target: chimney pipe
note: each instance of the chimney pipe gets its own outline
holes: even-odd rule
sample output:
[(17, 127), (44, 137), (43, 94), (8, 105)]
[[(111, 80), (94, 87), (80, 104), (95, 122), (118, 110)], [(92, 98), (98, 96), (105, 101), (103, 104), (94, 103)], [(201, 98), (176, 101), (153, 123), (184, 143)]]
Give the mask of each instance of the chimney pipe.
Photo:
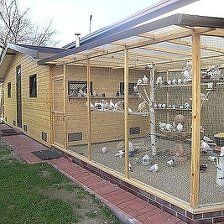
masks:
[(80, 33), (75, 33), (76, 41), (76, 48), (79, 47), (80, 47)]

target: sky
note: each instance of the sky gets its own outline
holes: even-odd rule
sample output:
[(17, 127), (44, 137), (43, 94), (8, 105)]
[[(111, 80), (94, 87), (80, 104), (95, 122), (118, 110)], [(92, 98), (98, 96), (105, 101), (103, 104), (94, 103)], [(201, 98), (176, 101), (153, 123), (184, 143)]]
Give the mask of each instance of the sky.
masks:
[[(111, 24), (149, 6), (158, 2), (158, 0), (19, 0), (21, 9), (30, 8), (29, 13), (32, 20), (35, 24), (43, 25), (52, 20), (52, 25), (57, 31), (55, 39), (60, 41), (58, 46), (62, 46), (73, 41), (75, 38), (75, 33), (81, 33), (81, 37), (89, 33), (89, 16), (93, 14), (92, 25), (92, 32), (103, 27)], [(198, 2), (175, 11), (185, 13), (212, 16), (224, 17), (224, 0), (201, 0)]]

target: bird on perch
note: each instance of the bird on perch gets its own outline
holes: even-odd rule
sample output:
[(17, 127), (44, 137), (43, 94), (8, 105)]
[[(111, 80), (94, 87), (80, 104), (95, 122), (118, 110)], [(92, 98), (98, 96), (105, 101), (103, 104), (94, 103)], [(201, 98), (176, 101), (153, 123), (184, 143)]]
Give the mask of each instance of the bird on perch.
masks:
[(200, 147), (202, 152), (207, 152), (212, 150), (208, 143), (203, 140), (201, 142), (201, 146)]
[(180, 123), (178, 123), (176, 127), (177, 131), (179, 132), (183, 131), (183, 125)]
[(117, 101), (119, 102), (115, 103), (114, 109), (118, 111), (122, 111), (124, 107), (123, 104), (124, 104), (123, 101)]
[(146, 85), (147, 83), (148, 85), (148, 77), (145, 75), (144, 74), (142, 81), (144, 82), (142, 83)]
[(111, 99), (109, 105), (109, 106), (111, 110), (114, 110), (115, 105), (114, 104)]
[(141, 102), (138, 106), (138, 110), (139, 112), (143, 112), (147, 111), (147, 109), (148, 105), (146, 101)]
[(162, 76), (158, 76), (160, 77), (157, 77), (156, 81), (156, 85), (162, 85), (163, 84), (163, 80)]
[(137, 85), (141, 85), (143, 81), (141, 81), (143, 80), (139, 78), (137, 82)]

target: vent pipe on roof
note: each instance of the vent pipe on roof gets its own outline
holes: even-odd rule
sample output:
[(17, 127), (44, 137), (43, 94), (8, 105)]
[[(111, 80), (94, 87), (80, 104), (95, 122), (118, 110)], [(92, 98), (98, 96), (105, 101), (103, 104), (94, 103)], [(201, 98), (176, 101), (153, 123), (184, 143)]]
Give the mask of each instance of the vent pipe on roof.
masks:
[(75, 33), (76, 41), (76, 48), (79, 47), (80, 47), (80, 33)]

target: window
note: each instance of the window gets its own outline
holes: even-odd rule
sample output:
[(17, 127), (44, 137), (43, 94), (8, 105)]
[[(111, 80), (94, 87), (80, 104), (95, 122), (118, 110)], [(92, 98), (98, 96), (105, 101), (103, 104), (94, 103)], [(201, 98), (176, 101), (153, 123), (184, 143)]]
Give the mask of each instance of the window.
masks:
[[(129, 95), (135, 95), (134, 89), (135, 83), (129, 83)], [(121, 82), (120, 85), (120, 95), (124, 95), (124, 82)]]
[(8, 98), (11, 98), (11, 82), (9, 82), (8, 85)]
[(30, 97), (34, 98), (37, 97), (37, 76), (35, 73), (33, 76), (32, 74), (29, 78), (29, 91)]
[(68, 142), (77, 141), (81, 141), (82, 139), (82, 132), (77, 132), (79, 133), (68, 133)]
[[(85, 81), (68, 81), (68, 94), (69, 96), (80, 97), (84, 97), (87, 93), (87, 82)], [(92, 80), (90, 83), (90, 94), (92, 95), (93, 93)]]

